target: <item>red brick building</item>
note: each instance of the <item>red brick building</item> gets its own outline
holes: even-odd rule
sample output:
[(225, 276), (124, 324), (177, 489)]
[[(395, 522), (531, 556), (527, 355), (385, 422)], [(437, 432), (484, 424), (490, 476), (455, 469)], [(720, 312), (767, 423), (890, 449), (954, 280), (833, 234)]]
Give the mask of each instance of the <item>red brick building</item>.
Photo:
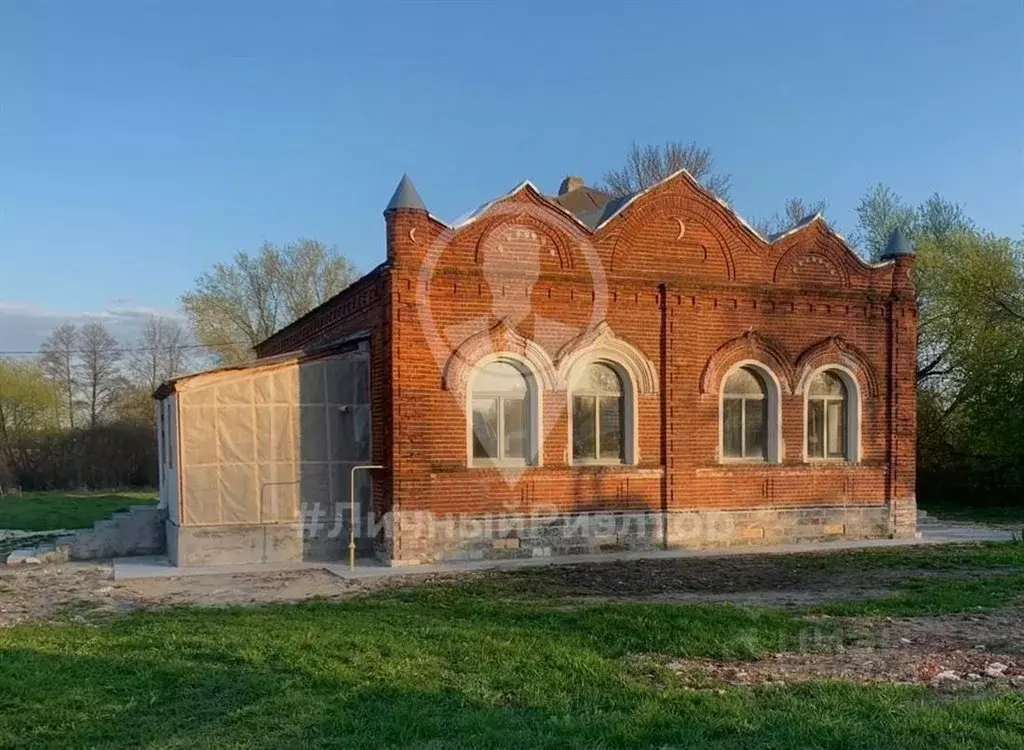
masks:
[(683, 171), (635, 195), (614, 199), (568, 177), (556, 196), (546, 196), (528, 182), (452, 225), (432, 216), (405, 177), (385, 211), (387, 260), (360, 281), (258, 346), (261, 359), (357, 337), (369, 339), (371, 433), (369, 462), (384, 466), (372, 483), (375, 516), (387, 521), (377, 535), (377, 553), (397, 564), (451, 558), (534, 556), (606, 549), (774, 543), (816, 539), (906, 536), (915, 534), (915, 419), (916, 317), (912, 250), (897, 236), (880, 264), (865, 264), (818, 215), (777, 236), (764, 238)]

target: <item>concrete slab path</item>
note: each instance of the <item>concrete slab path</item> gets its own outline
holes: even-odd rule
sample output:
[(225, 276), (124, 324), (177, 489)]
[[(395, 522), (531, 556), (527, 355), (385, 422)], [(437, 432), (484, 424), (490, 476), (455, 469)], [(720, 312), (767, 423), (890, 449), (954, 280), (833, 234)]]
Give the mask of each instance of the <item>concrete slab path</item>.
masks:
[(714, 549), (649, 551), (503, 560), (464, 561), (410, 566), (389, 566), (374, 561), (360, 560), (353, 571), (341, 562), (290, 562), (237, 564), (182, 568), (171, 565), (165, 557), (130, 557), (113, 559), (114, 580), (180, 577), (303, 570), (324, 570), (345, 579), (363, 579), (487, 570), (508, 570), (549, 565), (568, 565), (591, 564), (648, 559), (678, 559), (746, 555), (765, 555), (836, 551), (921, 545), (987, 541), (1008, 541), (1014, 538), (1013, 530), (968, 523), (952, 523), (942, 521), (922, 525), (918, 538), (906, 539), (862, 540)]

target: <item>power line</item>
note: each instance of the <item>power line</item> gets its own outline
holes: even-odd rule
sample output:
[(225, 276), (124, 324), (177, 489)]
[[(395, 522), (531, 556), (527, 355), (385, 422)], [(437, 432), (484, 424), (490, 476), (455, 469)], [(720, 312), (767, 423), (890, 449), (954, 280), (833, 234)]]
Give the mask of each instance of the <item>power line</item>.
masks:
[[(102, 350), (107, 353), (125, 354), (143, 352), (153, 352), (157, 351), (164, 352), (172, 350), (189, 349), (209, 349), (224, 346), (252, 346), (249, 342), (240, 341), (236, 342), (220, 342), (208, 345), (200, 344), (179, 345), (174, 347), (139, 347)], [(40, 355), (48, 352), (41, 350), (0, 350), (0, 356), (29, 356)], [(83, 349), (73, 349), (71, 350), (56, 350), (57, 353), (80, 354), (91, 353), (95, 350)]]

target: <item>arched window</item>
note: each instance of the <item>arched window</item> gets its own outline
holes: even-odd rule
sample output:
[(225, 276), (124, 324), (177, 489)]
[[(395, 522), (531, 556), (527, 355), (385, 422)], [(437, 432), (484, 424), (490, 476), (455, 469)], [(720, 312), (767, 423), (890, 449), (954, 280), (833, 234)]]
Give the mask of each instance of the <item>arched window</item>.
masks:
[(595, 362), (586, 366), (575, 381), (572, 391), (572, 460), (577, 463), (598, 462), (626, 463), (626, 400), (623, 379), (617, 369), (603, 362)]
[(498, 360), (488, 364), (478, 371), (473, 379), (471, 401), (472, 420), (471, 425), (472, 461), (474, 465), (523, 465), (536, 463), (537, 445), (535, 436), (536, 414), (536, 387), (532, 376), (523, 366), (508, 360)]
[(849, 399), (848, 390), (842, 377), (833, 372), (826, 370), (817, 374), (809, 384), (807, 399), (807, 458), (826, 459), (846, 459), (848, 454), (849, 410)]
[(741, 367), (728, 376), (724, 384), (722, 400), (722, 450), (724, 458), (766, 460), (769, 456), (769, 394), (763, 377), (754, 367)]

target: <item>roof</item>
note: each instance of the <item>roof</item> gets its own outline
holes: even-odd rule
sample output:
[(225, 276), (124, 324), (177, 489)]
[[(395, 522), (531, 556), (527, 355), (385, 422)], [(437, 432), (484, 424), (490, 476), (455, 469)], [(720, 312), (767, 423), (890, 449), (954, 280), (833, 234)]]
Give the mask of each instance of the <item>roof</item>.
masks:
[(623, 205), (632, 198), (634, 194), (618, 197), (597, 189), (583, 184), (554, 196), (543, 196), (546, 200), (550, 201), (569, 211), (592, 231), (594, 230)]
[(411, 209), (427, 211), (426, 207), (407, 173), (403, 175), (385, 209), (384, 212), (397, 209)]
[(389, 266), (386, 260), (370, 271), (354, 281), (335, 295), (274, 333), (259, 343), (256, 347), (263, 347), (307, 320), (319, 314), (321, 309), (342, 295), (352, 294), (356, 293), (367, 285), (376, 281)]
[(581, 185), (572, 189), (567, 190), (554, 196), (544, 196), (549, 200), (554, 202), (578, 215), (582, 213), (589, 212), (603, 208), (612, 198), (608, 193), (585, 185)]
[(884, 252), (880, 256), (882, 260), (894, 259), (898, 257), (915, 256), (915, 250), (910, 242), (898, 227), (891, 234)]
[(766, 238), (771, 244), (797, 231), (818, 219), (824, 220), (823, 214), (819, 212), (805, 216), (793, 225), (779, 232), (769, 234)]
[(249, 370), (318, 358), (342, 349), (369, 338), (369, 331), (361, 331), (355, 334), (320, 345), (297, 351), (289, 352), (241, 363), (227, 365), (181, 376), (168, 380), (161, 384), (153, 394), (153, 399), (162, 400), (176, 391), (179, 384), (200, 377), (223, 373)]
[[(534, 194), (570, 217), (591, 233), (596, 233), (622, 213), (631, 205), (665, 184), (680, 178), (686, 179), (699, 191), (718, 204), (744, 228), (755, 240), (771, 246), (812, 224), (818, 222), (847, 249), (852, 259), (865, 268), (881, 267), (889, 264), (893, 258), (883, 254), (880, 263), (868, 263), (857, 254), (842, 235), (836, 232), (829, 226), (820, 213), (808, 216), (786, 231), (766, 237), (741, 216), (732, 206), (704, 186), (685, 169), (681, 169), (636, 193), (614, 198), (610, 195), (602, 207), (587, 208), (588, 203), (597, 204), (606, 194), (601, 191), (583, 186), (556, 196), (549, 196), (542, 193), (527, 179), (507, 193), (483, 204), (475, 210), (452, 223), (448, 223), (431, 214), (431, 218), (449, 229), (459, 229), (472, 223), (482, 216), (494, 205), (524, 190), (532, 190)], [(566, 200), (566, 196), (576, 192), (582, 194)]]

